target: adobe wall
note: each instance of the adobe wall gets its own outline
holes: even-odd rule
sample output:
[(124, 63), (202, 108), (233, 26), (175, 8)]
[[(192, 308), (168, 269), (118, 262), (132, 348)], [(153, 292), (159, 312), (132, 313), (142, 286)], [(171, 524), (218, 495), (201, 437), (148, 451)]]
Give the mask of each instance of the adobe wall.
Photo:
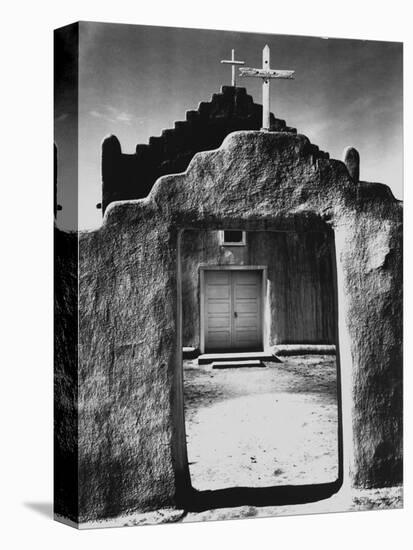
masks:
[(336, 245), (340, 347), (339, 356), (342, 388), (345, 484), (370, 487), (399, 484), (402, 480), (402, 363), (401, 358), (402, 318), (402, 206), (384, 185), (353, 182), (343, 162), (314, 157), (307, 137), (290, 133), (238, 132), (228, 136), (219, 150), (196, 154), (185, 173), (159, 179), (147, 199), (115, 203), (107, 210), (102, 229), (81, 235), (79, 243), (80, 311), (79, 353), (79, 521), (108, 517), (131, 511), (177, 504), (188, 483), (188, 473), (184, 427), (181, 349), (180, 270), (179, 243), (182, 229), (219, 229), (325, 231), (327, 225), (334, 231)]
[(335, 344), (336, 335), (331, 242), (331, 234), (318, 232), (297, 233), (289, 232), (251, 232), (247, 234), (246, 246), (222, 246), (219, 240), (219, 233), (210, 231), (185, 231), (182, 236), (181, 246), (182, 270), (183, 345), (200, 348), (200, 285), (199, 265), (254, 265), (267, 266), (269, 329), (266, 347), (282, 344)]
[(54, 387), (54, 512), (73, 521), (77, 521), (78, 513), (78, 413), (77, 409), (78, 399), (78, 236), (76, 232), (64, 232), (55, 227), (54, 234)]

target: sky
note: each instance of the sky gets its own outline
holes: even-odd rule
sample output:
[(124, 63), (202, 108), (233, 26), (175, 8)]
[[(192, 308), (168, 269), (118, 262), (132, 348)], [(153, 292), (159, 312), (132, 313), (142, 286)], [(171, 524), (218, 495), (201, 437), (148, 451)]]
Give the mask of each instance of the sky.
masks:
[[(244, 60), (247, 66), (260, 67), (262, 63), (262, 49), (267, 43), (271, 51), (271, 68), (296, 70), (295, 79), (271, 81), (271, 109), (277, 118), (283, 119), (336, 159), (342, 160), (343, 150), (348, 146), (356, 147), (361, 155), (360, 176), (362, 180), (386, 183), (398, 199), (402, 199), (403, 187), (403, 100), (402, 43), (280, 35), (83, 22), (80, 26), (79, 51), (78, 117), (78, 168), (69, 148), (73, 132), (75, 112), (69, 110), (66, 94), (57, 93), (55, 108), (55, 139), (59, 153), (58, 201), (64, 208), (58, 215), (59, 226), (72, 229), (77, 206), (79, 228), (90, 230), (101, 226), (102, 215), (95, 205), (101, 201), (101, 143), (106, 136), (113, 134), (119, 138), (124, 153), (133, 153), (137, 143), (147, 143), (150, 137), (160, 135), (163, 128), (172, 128), (176, 120), (185, 120), (185, 111), (195, 109), (201, 101), (209, 101), (212, 95), (231, 82), (231, 68), (220, 63), (220, 59), (229, 59), (233, 47), (237, 59)], [(259, 79), (239, 78), (236, 85), (245, 87), (256, 103), (262, 103), (262, 85)], [(77, 171), (78, 179), (78, 197), (74, 198), (68, 191)]]

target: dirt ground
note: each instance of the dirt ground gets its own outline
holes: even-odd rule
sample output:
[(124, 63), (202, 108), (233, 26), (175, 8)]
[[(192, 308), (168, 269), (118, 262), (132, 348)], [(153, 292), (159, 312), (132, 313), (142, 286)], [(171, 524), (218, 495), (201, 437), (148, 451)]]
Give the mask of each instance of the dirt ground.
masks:
[[(337, 474), (337, 415), (335, 358), (331, 356), (308, 356), (283, 358), (283, 363), (267, 363), (265, 368), (213, 370), (208, 366), (198, 368), (197, 361), (185, 361), (185, 414), (191, 478), (193, 486), (198, 489), (216, 489), (240, 485), (254, 487), (335, 481)], [(393, 487), (374, 489), (351, 489), (343, 487), (329, 498), (310, 503), (267, 506), (244, 505), (193, 512), (180, 509), (166, 508), (144, 513), (133, 513), (106, 520), (83, 523), (79, 528), (87, 529), (167, 523), (222, 520), (393, 508), (403, 507), (403, 487)]]
[[(335, 481), (337, 474), (337, 418), (335, 357), (331, 356), (284, 357), (282, 363), (267, 363), (265, 368), (213, 370), (208, 366), (198, 368), (197, 361), (184, 361), (187, 442), (192, 484), (197, 489), (216, 489), (239, 485), (254, 487)], [(372, 489), (350, 489), (343, 486), (338, 493), (320, 501), (291, 505), (257, 506), (245, 505), (194, 512), (181, 509), (167, 508), (145, 513), (132, 513), (111, 519), (81, 524), (80, 529), (236, 519), (393, 508), (403, 507), (403, 487)]]
[(256, 487), (326, 483), (335, 481), (338, 475), (337, 401), (336, 394), (336, 365), (334, 356), (307, 356), (284, 357), (281, 363), (267, 362), (264, 367), (240, 368), (213, 370), (210, 365), (198, 366), (197, 360), (184, 362), (184, 393), (188, 457), (192, 486), (199, 490), (212, 490), (239, 486)]

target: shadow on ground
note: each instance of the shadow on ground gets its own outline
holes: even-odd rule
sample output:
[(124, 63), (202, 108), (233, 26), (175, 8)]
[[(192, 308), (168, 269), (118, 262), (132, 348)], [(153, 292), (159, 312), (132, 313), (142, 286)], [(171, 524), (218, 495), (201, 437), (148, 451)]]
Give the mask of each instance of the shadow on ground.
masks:
[(289, 486), (284, 486), (260, 488), (236, 487), (225, 489), (209, 491), (198, 491), (193, 489), (183, 496), (180, 504), (186, 510), (190, 512), (199, 512), (211, 509), (243, 506), (247, 505), (261, 507), (266, 506), (289, 505), (309, 503), (329, 498), (339, 490), (343, 480), (338, 478), (335, 482), (315, 485)]
[(51, 502), (24, 502), (23, 504), (25, 507), (30, 509), (42, 516), (51, 519), (53, 519), (53, 503)]

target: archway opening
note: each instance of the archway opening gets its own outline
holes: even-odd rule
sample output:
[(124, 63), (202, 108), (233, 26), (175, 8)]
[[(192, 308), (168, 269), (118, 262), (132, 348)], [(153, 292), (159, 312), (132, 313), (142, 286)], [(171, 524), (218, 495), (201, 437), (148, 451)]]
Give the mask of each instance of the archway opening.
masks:
[(328, 228), (318, 231), (247, 230), (230, 227), (228, 234), (242, 237), (232, 242), (225, 242), (225, 229), (183, 230), (180, 240), (180, 283), (183, 361), (183, 393), (187, 457), (191, 488), (189, 495), (190, 505), (197, 507), (233, 506), (248, 503), (265, 504), (312, 500), (331, 495), (342, 483), (341, 405), (338, 344), (336, 267), (333, 232)]

